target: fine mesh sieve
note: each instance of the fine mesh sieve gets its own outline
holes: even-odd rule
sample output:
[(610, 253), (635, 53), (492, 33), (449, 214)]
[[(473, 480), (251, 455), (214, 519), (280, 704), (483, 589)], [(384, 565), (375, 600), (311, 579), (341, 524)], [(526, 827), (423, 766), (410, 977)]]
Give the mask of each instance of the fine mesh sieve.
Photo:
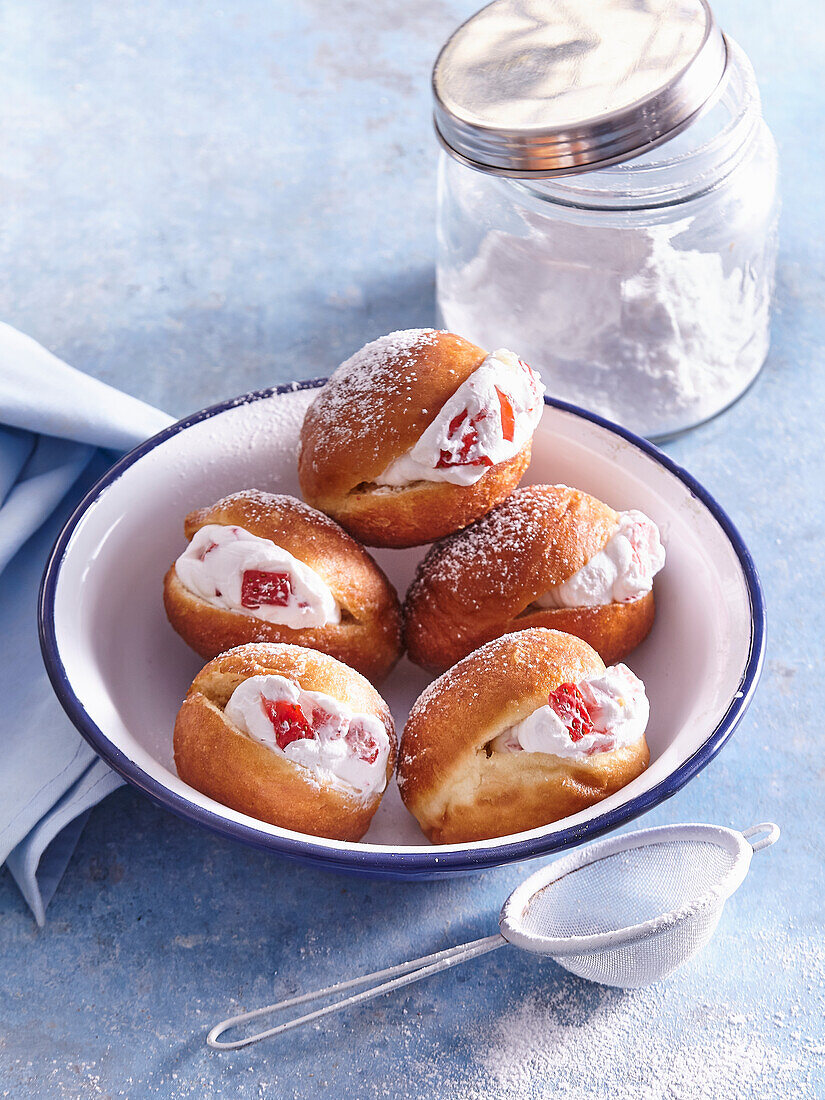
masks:
[[(704, 946), (714, 932), (725, 902), (744, 881), (753, 853), (776, 842), (780, 829), (773, 823), (763, 823), (741, 832), (711, 825), (685, 824), (642, 830), (591, 844), (537, 871), (511, 893), (499, 916), (500, 933), (223, 1020), (208, 1033), (207, 1044), (216, 1049), (236, 1049), (275, 1035), (435, 973), (510, 943), (528, 951), (551, 957), (567, 970), (592, 981), (625, 988), (644, 986), (665, 977)], [(228, 1043), (218, 1039), (229, 1028), (299, 1004), (338, 994), (371, 981), (376, 985), (263, 1031)]]
[[(743, 833), (714, 826), (685, 824), (624, 834), (589, 846), (540, 870), (514, 891), (503, 908), (500, 921), (502, 936), (523, 949), (551, 956), (563, 967), (589, 980), (620, 987), (640, 987), (664, 977), (706, 944), (715, 929), (725, 902), (745, 879), (753, 852), (775, 842), (780, 832), (774, 824), (761, 824)], [(763, 834), (752, 846), (748, 838)]]

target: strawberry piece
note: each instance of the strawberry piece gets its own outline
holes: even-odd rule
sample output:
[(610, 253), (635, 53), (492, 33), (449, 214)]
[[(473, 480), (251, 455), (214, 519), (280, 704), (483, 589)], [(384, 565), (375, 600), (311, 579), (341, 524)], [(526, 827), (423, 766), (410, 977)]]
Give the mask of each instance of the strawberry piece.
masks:
[(379, 747), (377, 741), (373, 735), (361, 726), (351, 725), (345, 739), (348, 745), (359, 758), (370, 764), (374, 763), (378, 757)]
[(522, 367), (527, 373), (530, 379), (531, 383), (535, 386), (537, 382), (537, 378), (536, 374), (530, 366), (524, 360), (520, 359), (518, 361), (520, 367)]
[(632, 556), (635, 564), (642, 570), (648, 571), (652, 568), (650, 563), (655, 553), (656, 541), (656, 531), (650, 523), (634, 522), (627, 536), (631, 547)]
[(283, 700), (274, 701), (262, 696), (261, 699), (263, 710), (274, 727), (277, 746), (283, 751), (291, 742), (302, 739), (315, 739), (316, 735), (303, 713), (299, 705)]
[(440, 455), (435, 468), (444, 468), (463, 465), (478, 466), (493, 466), (492, 460), (484, 454), (473, 459), (469, 458), (470, 451), (478, 442), (478, 433), (476, 425), (487, 416), (487, 410), (482, 409), (470, 419), (469, 412), (466, 408), (454, 418), (449, 424), (448, 439), (452, 442), (464, 426), (467, 430), (459, 437), (461, 446), (456, 454), (442, 448)]
[(246, 570), (243, 575), (242, 582), (241, 605), (248, 609), (256, 609), (263, 605), (286, 606), (289, 602), (292, 591), (290, 574), (285, 572), (270, 572), (258, 570)]
[(573, 742), (577, 742), (587, 735), (595, 733), (595, 729), (582, 694), (576, 685), (572, 683), (564, 683), (548, 695), (548, 704), (564, 724)]
[(519, 365), (526, 371), (529, 381), (530, 388), (534, 398), (540, 398), (540, 382), (538, 377), (531, 367), (527, 363), (520, 359), (519, 360)]
[(503, 393), (501, 389), (497, 385), (495, 388), (497, 393), (500, 405), (502, 430), (503, 438), (511, 443), (514, 439), (515, 423), (515, 417), (512, 405), (507, 395)]
[(200, 562), (204, 561), (207, 554), (217, 547), (217, 543), (211, 540), (210, 543), (201, 548), (200, 552), (198, 553), (197, 558)]
[(463, 422), (468, 416), (468, 411), (466, 408), (454, 417), (449, 424), (448, 434), (448, 438), (452, 438), (457, 433)]
[(317, 730), (326, 730), (326, 737), (333, 739), (339, 738), (343, 733), (342, 725), (344, 724), (340, 716), (332, 714), (316, 703), (312, 706), (312, 721), (313, 727)]

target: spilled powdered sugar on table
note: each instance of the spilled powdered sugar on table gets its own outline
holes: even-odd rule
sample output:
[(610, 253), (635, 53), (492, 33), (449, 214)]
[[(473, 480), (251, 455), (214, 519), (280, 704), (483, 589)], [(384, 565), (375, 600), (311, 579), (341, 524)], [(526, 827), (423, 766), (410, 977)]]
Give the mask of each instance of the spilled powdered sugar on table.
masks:
[[(775, 1100), (816, 1100), (825, 1056), (822, 1019), (825, 1012), (825, 948), (793, 928), (773, 928), (742, 942), (742, 950), (758, 955), (764, 975), (776, 974), (776, 987), (758, 1008), (736, 989), (736, 974), (729, 975), (730, 988), (717, 981), (703, 956), (668, 981), (645, 989), (622, 991), (579, 981), (552, 964), (529, 960), (529, 991), (510, 1008), (485, 1019), (476, 1017), (461, 1041), (467, 1064), (446, 1082), (438, 1071), (432, 1073), (433, 1094), (457, 1100), (529, 1100), (548, 1097), (581, 1100), (738, 1100), (742, 1095)], [(795, 995), (785, 995), (781, 978), (801, 969), (806, 976), (806, 1010)], [(389, 1086), (375, 1091), (375, 1097), (403, 1096)], [(419, 1038), (417, 1024), (406, 1027), (409, 1045)], [(453, 1024), (460, 1030), (462, 1005), (457, 1005)], [(481, 963), (477, 981), (489, 981)]]

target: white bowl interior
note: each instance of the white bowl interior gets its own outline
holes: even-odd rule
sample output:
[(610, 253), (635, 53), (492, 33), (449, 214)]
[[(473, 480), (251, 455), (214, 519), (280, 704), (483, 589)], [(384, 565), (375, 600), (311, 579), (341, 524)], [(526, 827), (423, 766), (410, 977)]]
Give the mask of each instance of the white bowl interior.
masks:
[[(295, 458), (300, 423), (314, 392), (304, 390), (239, 403), (172, 436), (129, 467), (82, 516), (66, 549), (55, 592), (56, 643), (70, 684), (89, 716), (116, 748), (145, 773), (192, 804), (275, 837), (299, 836), (228, 809), (181, 782), (173, 765), (172, 730), (176, 712), (201, 663), (166, 622), (161, 599), (162, 575), (184, 546), (182, 522), (187, 511), (247, 486), (299, 495)], [(564, 821), (516, 836), (447, 849), (484, 848), (551, 833), (599, 817), (661, 783), (702, 746), (728, 709), (739, 688), (750, 650), (751, 618), (749, 597), (738, 556), (713, 515), (681, 480), (632, 443), (572, 413), (547, 406), (533, 442), (533, 460), (524, 483), (568, 483), (593, 494), (618, 509), (640, 508), (659, 524), (667, 550), (667, 565), (656, 581), (657, 615), (652, 634), (626, 661), (645, 682), (652, 706), (648, 737), (652, 762), (644, 774), (612, 797)], [(393, 781), (366, 837), (359, 845), (311, 837), (311, 843), (330, 850), (419, 848), (436, 854), (404, 807)], [(382, 689), (400, 732), (411, 704), (429, 678), (404, 659)], [(424, 548), (377, 552), (376, 556), (402, 597)]]

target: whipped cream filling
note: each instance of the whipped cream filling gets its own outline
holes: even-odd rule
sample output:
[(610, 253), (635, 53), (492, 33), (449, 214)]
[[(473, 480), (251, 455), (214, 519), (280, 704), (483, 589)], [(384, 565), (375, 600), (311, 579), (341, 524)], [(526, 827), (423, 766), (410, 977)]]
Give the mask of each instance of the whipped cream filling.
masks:
[(499, 349), (486, 357), (479, 367), (463, 382), (410, 450), (392, 462), (375, 481), (376, 485), (402, 488), (416, 481), (439, 481), (468, 486), (478, 481), (489, 468), (515, 456), (530, 439), (542, 415), (545, 388), (539, 375), (509, 350)]
[(310, 772), (318, 783), (335, 787), (357, 798), (365, 800), (385, 789), (387, 764), (390, 748), (389, 736), (383, 723), (375, 715), (356, 713), (336, 699), (322, 693), (304, 690), (292, 681), (278, 675), (260, 675), (248, 678), (237, 687), (225, 706), (225, 715), (238, 729), (271, 750)]
[(340, 609), (329, 587), (315, 571), (270, 540), (259, 537), (238, 526), (208, 524), (198, 530), (187, 548), (174, 564), (179, 581), (190, 591), (211, 605), (291, 628), (320, 627), (340, 621)]
[(585, 566), (565, 581), (537, 598), (535, 602), (541, 608), (568, 608), (601, 606), (615, 602), (632, 602), (651, 591), (654, 576), (664, 567), (665, 551), (656, 525), (641, 511), (632, 510), (620, 513), (617, 527), (603, 548), (588, 561)]
[(634, 744), (644, 735), (649, 717), (649, 704), (642, 681), (623, 663), (607, 668), (603, 674), (580, 681), (575, 685), (563, 685), (550, 694), (547, 704), (537, 709), (521, 721), (505, 730), (492, 741), (491, 747), (494, 752), (542, 752), (565, 758), (581, 758)]

